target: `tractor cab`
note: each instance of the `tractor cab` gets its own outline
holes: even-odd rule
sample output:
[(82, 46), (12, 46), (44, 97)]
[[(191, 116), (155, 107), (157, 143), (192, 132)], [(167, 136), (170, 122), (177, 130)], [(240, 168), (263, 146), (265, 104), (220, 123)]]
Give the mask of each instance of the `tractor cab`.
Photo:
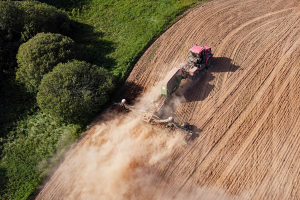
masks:
[(203, 63), (204, 58), (203, 60), (204, 54), (204, 48), (200, 46), (194, 45), (190, 50), (190, 52), (189, 61), (199, 65), (202, 61)]
[(197, 45), (193, 45), (190, 50), (189, 61), (190, 62), (194, 63), (195, 65), (196, 66), (202, 69), (203, 68), (205, 67), (207, 62), (208, 58), (212, 57), (211, 51), (211, 47), (205, 46), (202, 47)]

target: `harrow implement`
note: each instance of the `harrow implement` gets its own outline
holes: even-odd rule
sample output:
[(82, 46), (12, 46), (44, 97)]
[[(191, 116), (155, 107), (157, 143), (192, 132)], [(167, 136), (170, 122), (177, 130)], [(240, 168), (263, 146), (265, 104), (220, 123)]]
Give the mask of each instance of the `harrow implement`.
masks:
[(189, 141), (194, 133), (191, 130), (189, 123), (185, 122), (183, 126), (180, 126), (178, 123), (174, 122), (173, 117), (170, 117), (166, 119), (162, 119), (150, 111), (139, 109), (133, 106), (128, 105), (125, 99), (124, 99), (119, 103), (114, 103), (113, 108), (112, 106), (113, 109), (118, 111), (119, 112), (130, 112), (136, 117), (137, 117), (144, 122), (145, 122), (152, 125), (154, 127), (152, 128), (157, 128), (162, 131), (172, 135), (174, 132), (183, 135), (185, 143)]

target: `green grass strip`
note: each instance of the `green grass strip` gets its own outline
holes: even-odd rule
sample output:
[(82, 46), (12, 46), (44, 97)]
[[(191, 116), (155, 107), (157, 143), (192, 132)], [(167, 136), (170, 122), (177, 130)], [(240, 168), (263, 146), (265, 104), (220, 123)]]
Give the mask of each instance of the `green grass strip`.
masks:
[[(86, 28), (87, 31), (83, 31), (77, 35), (77, 41), (86, 45), (93, 49), (90, 53), (93, 55), (93, 62), (110, 70), (116, 76), (123, 81), (126, 79), (137, 59), (145, 49), (160, 33), (166, 29), (169, 24), (175, 20), (178, 15), (191, 6), (201, 2), (196, 0), (138, 0), (124, 0), (120, 1), (110, 0), (89, 0), (85, 5), (81, 5), (80, 8), (73, 8), (69, 13), (71, 18), (81, 23), (91, 26)], [(92, 32), (86, 33), (92, 29)]]

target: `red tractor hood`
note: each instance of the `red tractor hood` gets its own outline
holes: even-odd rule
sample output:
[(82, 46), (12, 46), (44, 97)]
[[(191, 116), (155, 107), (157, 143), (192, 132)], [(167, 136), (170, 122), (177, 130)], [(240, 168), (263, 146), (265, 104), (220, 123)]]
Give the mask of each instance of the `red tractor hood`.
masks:
[(199, 54), (203, 51), (203, 47), (195, 45), (190, 49), (190, 52), (194, 53)]

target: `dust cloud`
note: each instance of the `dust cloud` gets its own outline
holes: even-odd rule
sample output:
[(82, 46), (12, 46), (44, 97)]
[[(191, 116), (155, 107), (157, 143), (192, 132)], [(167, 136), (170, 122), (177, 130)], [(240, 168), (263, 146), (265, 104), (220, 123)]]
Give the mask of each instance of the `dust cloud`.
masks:
[[(213, 190), (194, 187), (189, 192), (183, 191), (174, 193), (167, 188), (159, 185), (166, 182), (166, 178), (162, 173), (167, 164), (174, 161), (178, 155), (181, 148), (185, 148), (182, 135), (173, 133), (173, 135), (167, 134), (162, 130), (143, 122), (132, 113), (123, 114), (110, 112), (103, 115), (101, 122), (99, 122), (90, 129), (88, 134), (67, 154), (65, 160), (56, 171), (53, 176), (55, 186), (51, 186), (51, 195), (41, 199), (50, 199), (57, 195), (55, 198), (64, 199), (107, 199), (111, 200), (120, 199), (197, 199), (234, 199), (236, 198), (229, 196), (222, 190)], [(139, 109), (148, 103), (150, 104), (158, 96), (157, 91), (159, 86), (155, 86), (146, 94), (139, 98), (135, 106)], [(167, 102), (165, 109), (173, 112), (175, 107), (179, 105), (186, 100), (180, 95), (175, 96), (171, 101)], [(182, 183), (179, 180), (177, 184)]]
[[(179, 147), (182, 143), (179, 136), (169, 136), (153, 129), (149, 126), (141, 124), (141, 120), (123, 116), (121, 116), (101, 124), (96, 127), (95, 132), (90, 140), (89, 144), (81, 147), (80, 151), (73, 155), (71, 163), (79, 163), (81, 167), (68, 174), (71, 186), (69, 191), (66, 191), (67, 195), (66, 199), (99, 199), (100, 196), (103, 199), (140, 199), (144, 197), (154, 190), (154, 184), (159, 177), (155, 173), (151, 171), (151, 166), (164, 162), (169, 162), (171, 158), (175, 148)], [(66, 171), (70, 171), (70, 166), (66, 166)]]
[[(194, 188), (190, 191), (173, 192), (168, 190), (171, 188), (159, 187), (159, 184), (165, 182), (164, 178), (159, 172), (164, 171), (159, 167), (164, 166), (168, 163), (174, 161), (174, 154), (178, 148), (183, 147), (182, 138), (180, 135), (167, 135), (149, 125), (143, 124), (140, 120), (127, 115), (121, 115), (97, 125), (94, 128), (94, 133), (83, 146), (69, 158), (67, 164), (61, 166), (60, 173), (67, 185), (63, 185), (65, 189), (61, 199), (106, 199), (110, 200), (129, 199), (200, 199), (208, 200), (219, 199), (233, 200), (234, 199), (246, 199), (241, 197), (228, 196), (225, 191), (220, 189)], [(182, 183), (179, 180), (177, 184)]]
[[(175, 118), (174, 114), (176, 110), (181, 104), (186, 102), (186, 100), (183, 94), (184, 94), (185, 90), (188, 88), (184, 86), (187, 84), (183, 84), (183, 86), (178, 89), (171, 97), (166, 100), (162, 107), (158, 110), (157, 109), (156, 105), (158, 104), (154, 102), (159, 102), (159, 100), (161, 89), (161, 82), (154, 86), (148, 91), (143, 94), (139, 97), (137, 99), (133, 107), (139, 110), (148, 112), (153, 113), (158, 116), (162, 119), (166, 119), (170, 117), (171, 115), (174, 119)], [(187, 81), (182, 81), (185, 82)]]

